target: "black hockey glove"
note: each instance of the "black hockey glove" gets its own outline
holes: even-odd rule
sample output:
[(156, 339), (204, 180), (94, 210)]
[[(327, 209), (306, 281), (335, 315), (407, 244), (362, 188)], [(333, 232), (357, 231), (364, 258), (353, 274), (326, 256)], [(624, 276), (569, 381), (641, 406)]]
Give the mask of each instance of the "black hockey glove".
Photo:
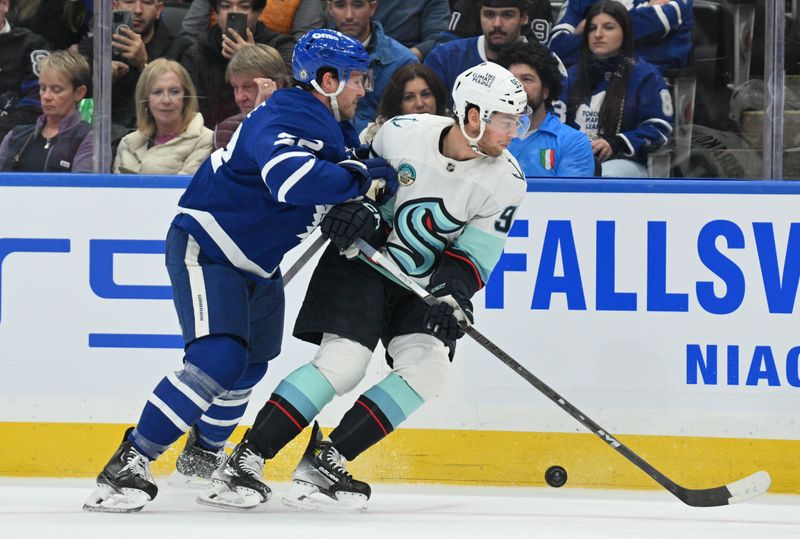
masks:
[(324, 217), (321, 224), (321, 231), (323, 236), (329, 239), (341, 250), (347, 250), (357, 238), (368, 238), (381, 228), (381, 217), (377, 209), (371, 204), (363, 202), (347, 202), (333, 207)]
[(424, 325), (426, 331), (442, 340), (447, 344), (452, 343), (464, 335), (464, 330), (462, 326), (470, 326), (474, 320), (472, 303), (469, 298), (467, 286), (461, 280), (454, 280), (448, 283), (441, 283), (429, 291), (441, 301), (433, 305), (429, 306), (425, 316)]

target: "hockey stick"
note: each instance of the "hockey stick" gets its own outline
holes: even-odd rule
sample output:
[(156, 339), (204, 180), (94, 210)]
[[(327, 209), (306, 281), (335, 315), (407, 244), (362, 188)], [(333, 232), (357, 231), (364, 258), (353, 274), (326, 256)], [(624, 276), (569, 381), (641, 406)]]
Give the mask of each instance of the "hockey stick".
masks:
[[(464, 326), (465, 333), (505, 364), (601, 439), (683, 502), (690, 506), (701, 507), (720, 506), (745, 501), (766, 492), (771, 482), (769, 474), (763, 470), (744, 478), (724, 485), (707, 489), (690, 489), (677, 484), (619, 441), (615, 437), (578, 409), (558, 393), (529, 371), (472, 326)], [(360, 238), (355, 244), (370, 260), (384, 269), (429, 305), (437, 303), (437, 299), (400, 269), (393, 260), (379, 252)]]
[(318, 253), (328, 240), (320, 234), (305, 251), (283, 274), (284, 287), (286, 286), (307, 263), (312, 258)]

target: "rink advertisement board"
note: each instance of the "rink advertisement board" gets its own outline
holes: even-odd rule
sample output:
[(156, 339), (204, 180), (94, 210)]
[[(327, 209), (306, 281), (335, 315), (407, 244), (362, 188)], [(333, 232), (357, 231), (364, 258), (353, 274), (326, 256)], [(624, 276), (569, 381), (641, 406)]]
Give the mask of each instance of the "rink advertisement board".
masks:
[[(634, 450), (646, 453), (664, 471), (727, 482), (726, 472), (743, 475), (770, 465), (776, 490), (800, 490), (800, 474), (790, 455), (800, 450), (800, 346), (797, 291), (800, 280), (800, 185), (790, 182), (531, 180), (501, 259), (486, 288), (475, 299), (476, 328)], [(0, 437), (29, 436), (31, 432), (68, 432), (67, 438), (100, 444), (98, 463), (118, 441), (121, 425), (134, 423), (152, 387), (170, 370), (180, 369), (182, 346), (163, 260), (164, 238), (187, 177), (165, 177), (0, 175)], [(382, 479), (542, 484), (541, 473), (549, 464), (566, 464), (577, 485), (650, 486), (649, 480), (584, 431), (578, 423), (481, 347), (462, 339), (445, 392), (414, 415), (380, 447), (365, 454), (367, 463), (381, 461), (382, 471), (366, 472)], [(287, 287), (287, 313), (283, 351), (255, 392), (244, 423), (248, 425), (279, 379), (313, 357), (314, 348), (291, 338), (291, 327), (315, 261)], [(321, 424), (333, 427), (358, 394), (387, 374), (382, 352), (374, 356), (367, 378), (353, 394), (332, 403), (321, 415)], [(0, 452), (0, 474), (50, 474), (20, 461), (14, 452)], [(508, 470), (499, 463), (475, 473), (464, 448), (453, 450), (453, 444), (492, 453), (492, 460), (508, 460)], [(534, 469), (520, 476), (513, 458), (528, 459), (537, 454)], [(710, 475), (702, 463), (717, 466), (722, 476)], [(63, 471), (64, 475), (97, 473), (96, 461), (90, 471)], [(304, 246), (287, 256), (286, 268)]]

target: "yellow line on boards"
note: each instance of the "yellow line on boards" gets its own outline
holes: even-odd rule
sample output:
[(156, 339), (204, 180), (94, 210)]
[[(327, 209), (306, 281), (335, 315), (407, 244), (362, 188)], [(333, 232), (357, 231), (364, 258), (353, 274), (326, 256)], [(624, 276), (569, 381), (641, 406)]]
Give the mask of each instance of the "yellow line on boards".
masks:
[[(644, 473), (593, 435), (586, 433), (553, 433), (453, 430), (399, 429), (348, 466), (355, 476), (372, 482), (419, 482), (445, 484), (544, 486), (544, 472), (550, 465), (560, 465), (568, 471), (567, 487), (645, 489), (660, 488)], [(679, 484), (691, 488), (704, 488), (728, 483), (759, 470), (770, 472), (773, 482), (769, 492), (800, 494), (800, 440), (780, 440), (620, 435), (619, 440)], [(90, 477), (98, 474), (118, 445), (125, 430), (126, 425), (78, 423), (32, 423), (0, 422), (0, 475), (39, 477)], [(288, 481), (308, 440), (308, 428), (275, 459), (267, 462), (265, 476), (267, 480)], [(155, 475), (166, 475), (174, 471), (174, 461), (185, 443), (182, 438), (152, 466)], [(231, 438), (237, 442), (245, 432), (240, 426)]]

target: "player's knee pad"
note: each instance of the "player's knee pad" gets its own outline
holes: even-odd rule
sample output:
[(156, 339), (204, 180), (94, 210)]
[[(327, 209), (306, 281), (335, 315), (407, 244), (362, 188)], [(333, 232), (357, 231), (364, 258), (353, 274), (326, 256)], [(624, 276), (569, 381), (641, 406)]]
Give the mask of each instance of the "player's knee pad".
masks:
[(329, 382), (339, 396), (343, 395), (354, 389), (363, 378), (372, 354), (371, 350), (357, 342), (336, 335), (325, 333), (319, 348), (312, 363)]
[(232, 386), (232, 390), (245, 390), (253, 388), (264, 376), (267, 373), (269, 362), (258, 362), (256, 363), (248, 363), (244, 372), (244, 373), (236, 383)]
[(192, 366), (203, 373), (219, 386), (223, 392), (231, 389), (244, 374), (248, 364), (248, 354), (243, 342), (234, 337), (226, 335), (211, 335), (192, 342), (186, 350), (184, 371), (189, 372)]
[(415, 333), (394, 337), (389, 344), (387, 351), (392, 359), (394, 372), (403, 378), (410, 387), (426, 402), (438, 396), (446, 381), (450, 366), (448, 349), (441, 340), (431, 335), (419, 333)]

